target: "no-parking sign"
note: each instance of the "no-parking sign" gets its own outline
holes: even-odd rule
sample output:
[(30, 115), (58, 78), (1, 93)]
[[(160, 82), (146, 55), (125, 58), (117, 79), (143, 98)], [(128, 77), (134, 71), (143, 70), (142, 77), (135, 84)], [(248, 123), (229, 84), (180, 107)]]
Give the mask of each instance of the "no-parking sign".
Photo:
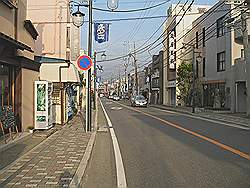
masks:
[(83, 56), (78, 57), (77, 62), (78, 67), (82, 70), (89, 70), (91, 67), (93, 63), (92, 64), (92, 60), (89, 56), (85, 55), (81, 55)]

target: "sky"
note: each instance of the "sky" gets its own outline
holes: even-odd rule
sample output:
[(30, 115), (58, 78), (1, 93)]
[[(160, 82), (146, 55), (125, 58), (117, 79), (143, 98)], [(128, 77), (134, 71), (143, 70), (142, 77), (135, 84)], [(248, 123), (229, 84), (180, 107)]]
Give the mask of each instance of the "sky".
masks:
[[(142, 20), (107, 22), (111, 24), (110, 26), (110, 32), (109, 41), (105, 43), (99, 44), (95, 42), (93, 37), (93, 50), (99, 51), (106, 50), (106, 59), (109, 59), (125, 55), (134, 50), (134, 43), (137, 50), (152, 34), (153, 34), (160, 25), (164, 22), (165, 18), (158, 18), (154, 19)], [(106, 19), (129, 18), (135, 17), (139, 17), (166, 16), (166, 11), (171, 4), (176, 4), (179, 0), (170, 0), (169, 2), (159, 7), (154, 8), (149, 10), (130, 13), (103, 12), (95, 10), (93, 12), (93, 20)], [(97, 63), (103, 66), (104, 72), (98, 72), (98, 76), (101, 77), (102, 81), (109, 80), (112, 78), (117, 78), (119, 74), (124, 75), (124, 65), (125, 61), (122, 59), (113, 61), (101, 62)], [(165, 0), (119, 0), (119, 6), (117, 10), (123, 10), (138, 9), (152, 6), (167, 1)], [(162, 47), (160, 45), (159, 47), (149, 52), (142, 53), (136, 57), (138, 61), (138, 66), (140, 67), (151, 60), (152, 55), (158, 54)], [(88, 24), (87, 21), (81, 28), (81, 49), (87, 50)], [(107, 0), (94, 0), (93, 7), (107, 9)], [(195, 4), (211, 5), (215, 4), (219, 0), (195, 0)], [(162, 34), (164, 28), (161, 28), (154, 36), (149, 42), (152, 42)], [(82, 8), (82, 12), (86, 13), (85, 20), (88, 20), (88, 11), (86, 8)], [(130, 64), (128, 68), (129, 72), (134, 67)], [(101, 53), (97, 58), (97, 60), (101, 60)], [(180, 2), (185, 3), (186, 0), (183, 0)]]

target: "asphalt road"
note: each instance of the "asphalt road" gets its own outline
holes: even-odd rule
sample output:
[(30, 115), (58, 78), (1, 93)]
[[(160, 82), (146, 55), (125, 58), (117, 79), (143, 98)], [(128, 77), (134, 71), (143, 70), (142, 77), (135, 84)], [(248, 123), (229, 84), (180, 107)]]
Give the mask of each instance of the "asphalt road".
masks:
[(122, 101), (117, 103), (103, 98), (102, 102), (109, 116), (116, 134), (120, 148), (124, 166), (128, 188), (162, 188), (171, 187), (200, 188), (210, 187), (218, 188), (220, 187), (245, 188), (250, 188), (250, 130), (244, 130), (219, 124), (197, 119), (173, 112), (168, 112), (158, 109), (150, 108), (131, 108), (128, 103)]

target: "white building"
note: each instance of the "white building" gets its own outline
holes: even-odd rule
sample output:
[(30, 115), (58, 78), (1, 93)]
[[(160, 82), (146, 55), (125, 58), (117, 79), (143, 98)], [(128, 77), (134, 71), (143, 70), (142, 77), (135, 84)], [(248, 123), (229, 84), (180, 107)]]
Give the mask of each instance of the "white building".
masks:
[[(247, 101), (246, 88), (246, 64), (244, 58), (244, 51), (242, 43), (242, 36), (238, 34), (240, 28), (234, 29), (230, 28), (225, 25), (228, 19), (235, 17), (239, 24), (241, 18), (239, 9), (234, 9), (235, 5), (226, 4), (221, 1), (216, 4), (208, 11), (193, 22), (193, 28), (191, 32), (185, 36), (185, 43), (191, 42), (195, 47), (195, 51), (201, 52), (202, 60), (201, 62), (195, 62), (196, 85), (200, 94), (200, 106), (215, 109), (229, 109), (233, 112), (246, 112)], [(183, 59), (192, 59), (192, 50), (190, 50)]]
[[(167, 105), (171, 105), (173, 106), (181, 104), (181, 101), (176, 100), (179, 92), (177, 87), (176, 89), (176, 70), (181, 62), (179, 58), (181, 54), (180, 49), (184, 41), (184, 34), (192, 28), (192, 22), (200, 16), (211, 7), (207, 5), (193, 5), (188, 9), (189, 5), (180, 4), (178, 5), (172, 4), (167, 11), (168, 18), (165, 24), (164, 31), (164, 39), (165, 39), (163, 43), (164, 47), (163, 52), (164, 50), (164, 77), (163, 88), (164, 86), (163, 95), (163, 104)], [(184, 12), (186, 14), (183, 16)]]

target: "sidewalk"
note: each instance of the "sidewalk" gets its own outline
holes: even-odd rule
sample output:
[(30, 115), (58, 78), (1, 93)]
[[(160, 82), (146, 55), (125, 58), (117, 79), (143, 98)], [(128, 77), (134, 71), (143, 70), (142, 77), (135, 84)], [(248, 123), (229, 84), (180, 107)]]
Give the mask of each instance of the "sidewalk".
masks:
[(250, 127), (250, 118), (248, 118), (245, 114), (239, 113), (230, 113), (227, 111), (220, 111), (204, 110), (200, 110), (194, 114), (193, 112), (192, 114), (192, 108), (190, 107), (172, 107), (164, 105), (149, 105), (152, 107), (161, 109), (166, 110), (174, 111), (184, 113), (191, 115), (202, 117), (214, 120), (220, 121), (226, 123), (231, 123), (247, 127)]
[[(35, 147), (23, 155), (6, 167), (0, 171), (0, 187), (68, 187), (75, 174), (84, 155), (91, 135), (91, 133), (84, 133), (83, 123), (80, 115), (77, 115), (71, 122), (50, 136)], [(9, 158), (6, 154), (8, 150), (0, 152), (3, 158)]]

